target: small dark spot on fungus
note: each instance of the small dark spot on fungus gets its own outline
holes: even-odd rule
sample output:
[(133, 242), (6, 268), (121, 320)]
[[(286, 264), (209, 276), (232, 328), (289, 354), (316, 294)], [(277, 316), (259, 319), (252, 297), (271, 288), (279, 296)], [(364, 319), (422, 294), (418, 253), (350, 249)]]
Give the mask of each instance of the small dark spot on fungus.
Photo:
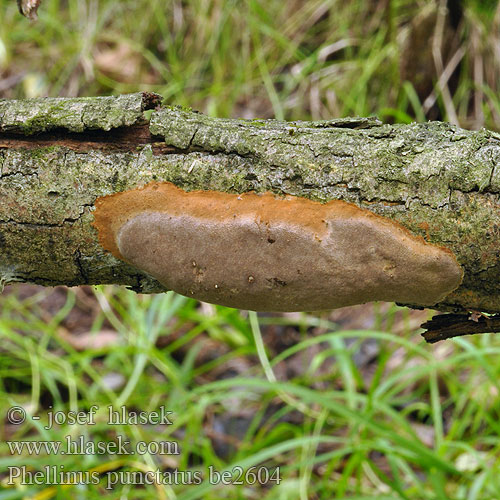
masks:
[(441, 301), (461, 283), (463, 271), (450, 250), (426, 242), (395, 222), (349, 203), (338, 200), (322, 203), (299, 197), (290, 196), (279, 198), (270, 193), (261, 194), (245, 193), (240, 195), (211, 191), (186, 192), (170, 183), (163, 182), (96, 199), (95, 226), (98, 230), (100, 243), (115, 256), (130, 263), (153, 276), (169, 289), (205, 301), (243, 309), (262, 311), (309, 311), (331, 309), (376, 300), (389, 301), (429, 307)]
[(267, 279), (271, 286), (286, 286), (287, 283), (284, 281), (277, 278), (273, 278), (271, 279)]

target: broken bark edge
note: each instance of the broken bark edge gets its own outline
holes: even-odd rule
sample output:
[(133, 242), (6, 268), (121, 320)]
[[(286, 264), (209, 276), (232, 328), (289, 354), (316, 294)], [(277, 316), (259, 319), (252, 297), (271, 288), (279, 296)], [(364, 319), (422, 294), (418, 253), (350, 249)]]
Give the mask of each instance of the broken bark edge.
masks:
[(53, 97), (13, 100), (0, 99), (0, 134), (13, 134), (24, 137), (37, 136), (41, 133), (56, 132), (62, 137), (64, 133), (80, 133), (97, 130), (107, 132), (120, 127), (128, 127), (149, 122), (144, 115), (144, 111), (157, 109), (161, 106), (162, 96), (151, 92), (141, 92), (114, 96), (84, 97), (69, 98)]
[(481, 312), (478, 318), (474, 317), (477, 313), (460, 314), (456, 313), (449, 313), (445, 314), (437, 314), (428, 321), (422, 324), (421, 327), (428, 330), (421, 334), (428, 344), (434, 343), (451, 338), (468, 335), (487, 333), (496, 333), (500, 332), (500, 313), (489, 317)]

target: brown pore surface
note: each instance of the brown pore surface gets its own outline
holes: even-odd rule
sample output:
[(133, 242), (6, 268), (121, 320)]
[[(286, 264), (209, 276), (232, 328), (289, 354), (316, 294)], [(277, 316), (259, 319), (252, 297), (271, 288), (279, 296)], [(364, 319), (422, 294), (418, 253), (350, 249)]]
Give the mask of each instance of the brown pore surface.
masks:
[(235, 194), (211, 191), (185, 191), (168, 182), (162, 182), (96, 199), (95, 223), (101, 245), (117, 257), (150, 274), (168, 288), (181, 294), (217, 304), (260, 311), (291, 311), (331, 309), (375, 300), (392, 301), (417, 305), (430, 306), (440, 301), (461, 283), (463, 273), (452, 252), (445, 248), (427, 243), (396, 222), (339, 200), (322, 203), (294, 196), (278, 197), (270, 193), (258, 194), (253, 193)]

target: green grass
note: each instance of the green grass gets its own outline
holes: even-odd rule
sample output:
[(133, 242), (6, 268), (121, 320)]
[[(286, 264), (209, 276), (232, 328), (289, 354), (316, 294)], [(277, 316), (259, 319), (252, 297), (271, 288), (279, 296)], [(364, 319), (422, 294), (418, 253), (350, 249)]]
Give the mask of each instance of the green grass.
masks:
[[(457, 30), (445, 21), (443, 30), (434, 30), (436, 22), (426, 23), (435, 14), (437, 1), (408, 0), (370, 1), (311, 0), (307, 1), (222, 0), (204, 1), (87, 0), (43, 0), (36, 24), (21, 18), (12, 0), (0, 0), (0, 75), (7, 79), (1, 89), (5, 97), (32, 97), (46, 95), (95, 95), (150, 90), (162, 94), (168, 102), (192, 107), (216, 116), (271, 117), (290, 119), (325, 119), (342, 116), (378, 114), (382, 119), (404, 122), (429, 118), (456, 119), (465, 127), (500, 128), (499, 72), (500, 64), (498, 53), (500, 16), (496, 2), (465, 2), (462, 26)], [(442, 85), (436, 85), (449, 63), (448, 69), (457, 68), (456, 74), (441, 79)], [(441, 63), (435, 59), (434, 46), (442, 47)], [(412, 32), (423, 26), (416, 42), (410, 43)], [(457, 31), (459, 39), (455, 45), (446, 42)], [(426, 98), (436, 104), (428, 110)]]
[[(37, 498), (66, 498), (70, 487), (72, 497), (95, 498), (103, 494), (112, 498), (250, 498), (317, 499), (344, 498), (494, 499), (500, 496), (500, 451), (499, 414), (500, 346), (493, 335), (458, 339), (433, 347), (425, 345), (414, 330), (399, 336), (383, 330), (340, 330), (326, 318), (302, 314), (299, 318), (263, 317), (210, 305), (213, 314), (202, 314), (195, 301), (173, 294), (142, 296), (112, 286), (92, 289), (99, 307), (90, 329), (97, 334), (110, 324), (118, 334), (111, 344), (76, 351), (65, 335), (68, 312), (81, 305), (81, 295), (70, 289), (65, 294), (67, 300), (49, 314), (43, 304), (54, 292), (43, 289), (28, 299), (18, 299), (19, 289), (1, 297), (0, 390), (3, 414), (10, 406), (23, 406), (29, 412), (25, 424), (4, 427), (0, 449), (0, 468), (4, 475), (0, 498), (23, 498), (34, 490)], [(117, 474), (134, 471), (196, 471), (206, 479), (209, 465), (218, 471), (266, 467), (270, 474), (279, 466), (281, 484), (223, 486), (208, 483), (136, 486), (117, 484), (112, 492), (105, 489), (106, 481), (119, 480)], [(141, 455), (32, 455), (11, 453), (6, 441), (64, 441), (67, 436), (98, 442), (114, 441), (118, 433), (131, 442), (132, 450), (138, 442), (166, 441), (179, 444), (180, 455), (145, 454)], [(52, 464), (67, 471), (99, 471), (100, 485), (30, 488), (7, 484), (7, 467), (26, 466), (34, 472)], [(107, 425), (108, 406), (151, 412), (162, 406), (173, 412), (171, 425)], [(314, 331), (270, 359), (260, 330), (283, 325)], [(65, 412), (87, 410), (97, 404), (96, 425), (56, 425), (48, 430), (48, 410)], [(322, 346), (295, 377), (277, 381), (277, 367), (316, 346)], [(366, 340), (374, 339), (380, 348), (369, 374), (352, 359)], [(393, 306), (379, 321), (395, 316), (408, 319), (409, 311)], [(198, 357), (211, 342), (224, 355)], [(229, 439), (231, 445), (221, 454), (219, 438)], [(123, 377), (118, 387), (110, 383), (110, 373)], [(320, 369), (334, 356), (336, 360), (325, 375)], [(31, 415), (41, 415), (41, 421), (32, 420)]]
[[(423, 342), (417, 329), (423, 315), (394, 306), (374, 305), (369, 329), (342, 329), (340, 317), (331, 314), (265, 316), (199, 303), (173, 294), (142, 296), (114, 287), (61, 290), (28, 289), (16, 285), (0, 295), (0, 500), (29, 498), (210, 499), (329, 500), (333, 498), (371, 499), (496, 500), (500, 497), (500, 430), (499, 417), (500, 343), (494, 335), (462, 338), (431, 346)], [(498, 54), (500, 11), (496, 2), (467, 1), (458, 41), (448, 52), (443, 45), (441, 71), (431, 50), (439, 34), (434, 29), (419, 38), (416, 48), (427, 63), (413, 78), (404, 68), (404, 61), (417, 62), (407, 41), (412, 30), (425, 25), (427, 15), (433, 16), (437, 2), (407, 0), (342, 2), (338, 0), (247, 1), (43, 0), (36, 24), (20, 17), (13, 0), (0, 0), (0, 98), (113, 94), (146, 90), (161, 93), (167, 102), (193, 107), (211, 115), (293, 119), (313, 119), (376, 114), (385, 121), (406, 122), (439, 119), (455, 121), (466, 128), (486, 127), (500, 131), (500, 65)], [(165, 441), (179, 444), (180, 455), (144, 454), (31, 455), (11, 453), (7, 441), (63, 441), (68, 436), (110, 444), (121, 434), (132, 443)], [(99, 484), (65, 486), (8, 484), (8, 467), (18, 466), (37, 472), (48, 466), (95, 473)], [(119, 484), (107, 491), (105, 482), (123, 472), (171, 471), (201, 474), (202, 484)], [(270, 477), (279, 466), (280, 483), (215, 486), (206, 480), (210, 465), (219, 472), (240, 467), (251, 472), (266, 466)], [(172, 425), (107, 425), (107, 406), (150, 412), (162, 406), (173, 412)], [(86, 411), (97, 404), (96, 425), (58, 425), (46, 430), (48, 411)], [(29, 415), (23, 425), (9, 425), (4, 417), (11, 406), (23, 406)], [(445, 68), (455, 55), (458, 70), (447, 80)], [(372, 359), (359, 361), (368, 345), (375, 349)], [(355, 318), (360, 309), (346, 313)]]

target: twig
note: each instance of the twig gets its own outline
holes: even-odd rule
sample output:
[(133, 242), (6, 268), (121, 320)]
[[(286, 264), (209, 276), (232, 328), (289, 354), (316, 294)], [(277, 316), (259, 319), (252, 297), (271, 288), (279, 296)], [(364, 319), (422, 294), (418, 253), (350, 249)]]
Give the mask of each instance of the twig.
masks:
[(430, 320), (420, 326), (428, 330), (421, 334), (428, 343), (433, 343), (450, 338), (466, 335), (486, 333), (493, 333), (500, 332), (500, 315), (488, 316), (482, 314), (478, 318), (474, 314), (464, 314), (451, 313), (447, 314), (440, 314), (435, 316)]

